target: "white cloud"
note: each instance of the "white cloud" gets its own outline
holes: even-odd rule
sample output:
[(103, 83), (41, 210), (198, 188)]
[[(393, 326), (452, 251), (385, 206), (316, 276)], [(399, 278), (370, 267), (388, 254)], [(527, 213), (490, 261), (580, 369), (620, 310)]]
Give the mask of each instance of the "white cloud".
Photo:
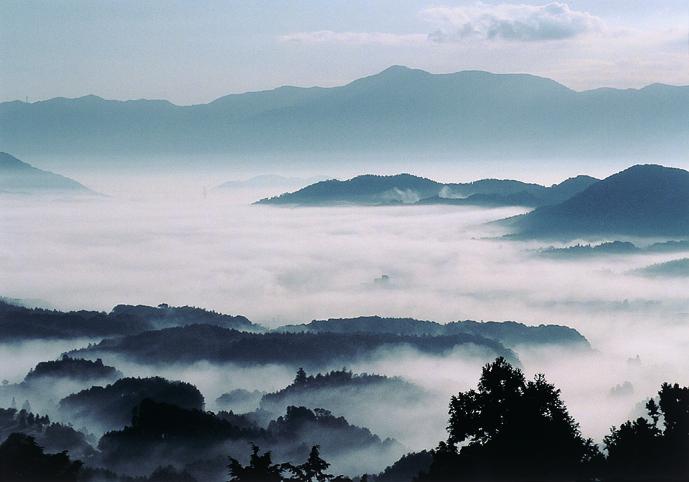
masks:
[(437, 27), (428, 37), (435, 42), (454, 42), (469, 39), (503, 40), (514, 41), (542, 41), (568, 39), (587, 33), (603, 31), (604, 23), (600, 18), (583, 11), (572, 10), (566, 3), (553, 2), (541, 6), (520, 4), (514, 5), (510, 4), (488, 5), (480, 3), (470, 7), (450, 7), (442, 6), (429, 8), (422, 11), (423, 17)]
[(380, 32), (338, 32), (327, 30), (319, 30), (321, 31), (297, 32), (280, 36), (279, 40), (283, 42), (288, 42), (308, 44), (329, 43), (335, 43), (357, 45), (373, 44), (394, 46), (399, 45), (406, 45), (425, 42), (428, 37), (424, 34), (400, 34)]
[(567, 39), (591, 32), (601, 32), (604, 28), (604, 23), (600, 18), (583, 11), (572, 10), (567, 4), (555, 2), (542, 5), (507, 4), (489, 5), (481, 3), (467, 7), (438, 6), (425, 9), (420, 12), (422, 18), (431, 25), (432, 31), (428, 33), (416, 33), (404, 34), (384, 32), (363, 32), (320, 30), (288, 33), (277, 38), (283, 43), (315, 44), (382, 45), (390, 46), (420, 44), (431, 42), (442, 43), (457, 42), (470, 39), (489, 40), (528, 41), (541, 41)]

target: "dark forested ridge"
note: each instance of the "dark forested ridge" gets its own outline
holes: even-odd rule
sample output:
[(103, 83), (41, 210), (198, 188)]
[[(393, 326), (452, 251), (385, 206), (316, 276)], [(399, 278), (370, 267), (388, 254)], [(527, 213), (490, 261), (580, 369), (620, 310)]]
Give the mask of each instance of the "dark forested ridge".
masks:
[(508, 220), (507, 224), (513, 227), (519, 236), (534, 237), (569, 238), (586, 235), (677, 236), (684, 237), (689, 235), (689, 171), (655, 165), (636, 165), (596, 183), (562, 203), (539, 208), (527, 214)]
[(111, 366), (104, 365), (101, 359), (94, 360), (96, 361), (74, 358), (64, 355), (59, 360), (40, 362), (26, 376), (24, 381), (28, 383), (45, 382), (51, 383), (49, 379), (53, 379), (65, 378), (83, 380), (116, 379), (122, 377), (122, 373), (115, 368)]
[(374, 355), (375, 351), (386, 347), (407, 346), (428, 354), (442, 354), (462, 346), (479, 348), (492, 355), (501, 354), (514, 361), (518, 357), (499, 342), (473, 334), (463, 333), (425, 337), (384, 333), (251, 333), (228, 329), (217, 326), (197, 324), (144, 332), (139, 334), (106, 339), (99, 343), (74, 353), (91, 355), (109, 353), (129, 356), (136, 360), (155, 363), (188, 362), (203, 360), (249, 364), (279, 363), (296, 367), (300, 366), (319, 367), (328, 366), (334, 363), (344, 363)]
[(477, 70), (438, 75), (395, 65), (378, 74), (358, 79), (344, 86), (329, 88), (282, 87), (274, 90), (225, 96), (205, 105), (177, 106), (163, 100), (112, 101), (90, 95), (74, 99), (58, 98), (33, 103), (15, 102), (0, 103), (0, 142), (7, 150), (24, 155), (83, 156), (87, 159), (158, 157), (168, 162), (185, 154), (216, 156), (226, 159), (243, 154), (304, 158), (336, 153), (349, 158), (357, 154), (406, 153), (474, 159), (487, 158), (533, 159), (616, 158), (652, 156), (685, 159), (689, 148), (689, 88), (655, 84), (639, 89), (597, 89), (579, 93), (549, 79), (523, 74), (494, 74)]
[(289, 325), (279, 328), (283, 331), (296, 333), (300, 332), (323, 333), (378, 333), (419, 336), (441, 336), (463, 334), (470, 334), (498, 341), (504, 345), (510, 347), (521, 345), (558, 345), (589, 348), (589, 344), (585, 337), (575, 330), (566, 326), (554, 325), (546, 325), (530, 326), (512, 321), (498, 322), (480, 322), (468, 320), (442, 324), (431, 321), (418, 320), (410, 318), (387, 318), (375, 316), (339, 319), (315, 320), (307, 324), (299, 325)]
[(512, 205), (533, 207), (558, 203), (585, 189), (598, 180), (589, 176), (579, 176), (548, 187), (514, 180), (485, 179), (468, 183), (440, 183), (429, 179), (408, 174), (399, 174), (390, 176), (362, 175), (343, 181), (333, 179), (314, 183), (297, 191), (258, 201), (257, 204), (316, 205), (354, 204), (371, 205), (386, 205), (409, 204), (420, 205), (437, 204), (491, 206), (501, 206)]
[(101, 337), (133, 334), (153, 329), (196, 323), (204, 323), (229, 328), (253, 331), (262, 331), (261, 327), (252, 323), (246, 317), (227, 315), (190, 306), (174, 307), (162, 304), (157, 307), (138, 305), (118, 305), (109, 313), (85, 310), (66, 312), (19, 306), (0, 300), (0, 340), (14, 340), (36, 338), (60, 338)]

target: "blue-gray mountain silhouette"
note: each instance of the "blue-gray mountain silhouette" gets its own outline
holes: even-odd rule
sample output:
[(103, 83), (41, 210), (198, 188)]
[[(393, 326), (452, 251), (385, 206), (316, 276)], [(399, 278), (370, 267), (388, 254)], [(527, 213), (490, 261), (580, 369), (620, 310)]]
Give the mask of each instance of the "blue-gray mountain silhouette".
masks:
[(54, 192), (64, 192), (85, 194), (93, 192), (78, 182), (64, 176), (47, 171), (41, 170), (30, 165), (5, 152), (0, 152), (0, 192), (19, 193)]
[(582, 192), (557, 205), (543, 207), (508, 221), (524, 236), (572, 237), (587, 235), (614, 234), (644, 236), (685, 236), (689, 234), (689, 171), (657, 165), (636, 165), (592, 185)]
[(426, 178), (404, 173), (396, 175), (383, 176), (377, 175), (362, 175), (343, 181), (333, 179), (315, 183), (294, 192), (260, 200), (257, 204), (322, 205), (345, 204), (382, 205), (399, 204), (442, 204), (487, 206), (506, 205), (540, 206), (558, 203), (587, 188), (599, 180), (592, 177), (581, 175), (548, 187), (537, 184), (514, 180), (484, 179), (468, 183), (440, 183)]
[(284, 87), (269, 91), (230, 95), (202, 105), (178, 106), (163, 100), (110, 101), (92, 95), (73, 99), (58, 98), (32, 103), (15, 101), (0, 104), (0, 143), (5, 149), (24, 154), (76, 155), (212, 154), (223, 155), (249, 153), (323, 161), (323, 155), (340, 155), (343, 160), (361, 153), (435, 156), (441, 154), (447, 159), (469, 158), (554, 159), (662, 156), (686, 159), (689, 151), (689, 88), (655, 84), (639, 89), (599, 89), (577, 92), (549, 79), (523, 74), (495, 74), (478, 71), (438, 74), (398, 66), (335, 88), (310, 88)]

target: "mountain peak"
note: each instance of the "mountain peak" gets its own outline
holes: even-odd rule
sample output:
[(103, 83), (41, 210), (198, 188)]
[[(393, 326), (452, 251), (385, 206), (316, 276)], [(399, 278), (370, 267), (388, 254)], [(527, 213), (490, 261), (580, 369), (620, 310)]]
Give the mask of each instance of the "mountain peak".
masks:
[(664, 166), (657, 164), (636, 164), (616, 174), (615, 176), (625, 176), (645, 174), (666, 175), (689, 175), (689, 172), (682, 169)]
[(401, 65), (393, 65), (381, 71), (378, 75), (391, 74), (406, 73), (414, 71), (428, 73), (424, 71), (419, 69), (413, 69), (409, 67)]

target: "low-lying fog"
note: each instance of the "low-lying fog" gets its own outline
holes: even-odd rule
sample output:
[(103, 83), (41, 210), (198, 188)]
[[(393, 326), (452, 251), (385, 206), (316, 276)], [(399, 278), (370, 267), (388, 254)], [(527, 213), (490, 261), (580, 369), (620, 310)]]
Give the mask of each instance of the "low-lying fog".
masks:
[[(574, 327), (589, 339), (596, 353), (584, 356), (569, 353), (516, 350), (528, 375), (541, 371), (563, 391), (564, 399), (585, 433), (600, 440), (611, 424), (627, 420), (637, 403), (654, 394), (663, 380), (689, 384), (689, 301), (685, 282), (677, 279), (646, 278), (629, 273), (633, 269), (683, 256), (676, 254), (607, 256), (561, 260), (542, 257), (534, 251), (551, 243), (502, 240), (503, 228), (484, 223), (525, 212), (518, 208), (487, 209), (451, 206), (294, 208), (252, 206), (247, 203), (271, 193), (245, 191), (222, 194), (211, 190), (170, 196), (142, 192), (119, 192), (111, 197), (50, 201), (18, 196), (0, 198), (0, 296), (39, 299), (58, 309), (109, 309), (118, 303), (192, 305), (243, 316), (270, 327), (325, 318), (374, 314), (436, 320), (517, 320), (528, 324), (557, 323)], [(412, 449), (428, 448), (443, 437), (448, 395), (476, 384), (481, 364), (405, 353), (387, 353), (352, 370), (402, 376), (439, 394), (430, 419), (421, 417), (406, 434), (390, 433)], [(205, 364), (182, 367), (144, 367), (121, 360), (111, 361), (126, 374), (155, 374), (194, 382), (203, 391), (210, 408), (218, 394), (236, 388), (272, 390), (286, 386), (295, 375), (281, 366), (249, 369)], [(79, 343), (1, 346), (0, 378), (18, 382), (31, 366)], [(611, 387), (630, 381), (635, 389), (631, 395), (609, 395)], [(375, 282), (384, 274), (389, 276), (389, 282)]]

